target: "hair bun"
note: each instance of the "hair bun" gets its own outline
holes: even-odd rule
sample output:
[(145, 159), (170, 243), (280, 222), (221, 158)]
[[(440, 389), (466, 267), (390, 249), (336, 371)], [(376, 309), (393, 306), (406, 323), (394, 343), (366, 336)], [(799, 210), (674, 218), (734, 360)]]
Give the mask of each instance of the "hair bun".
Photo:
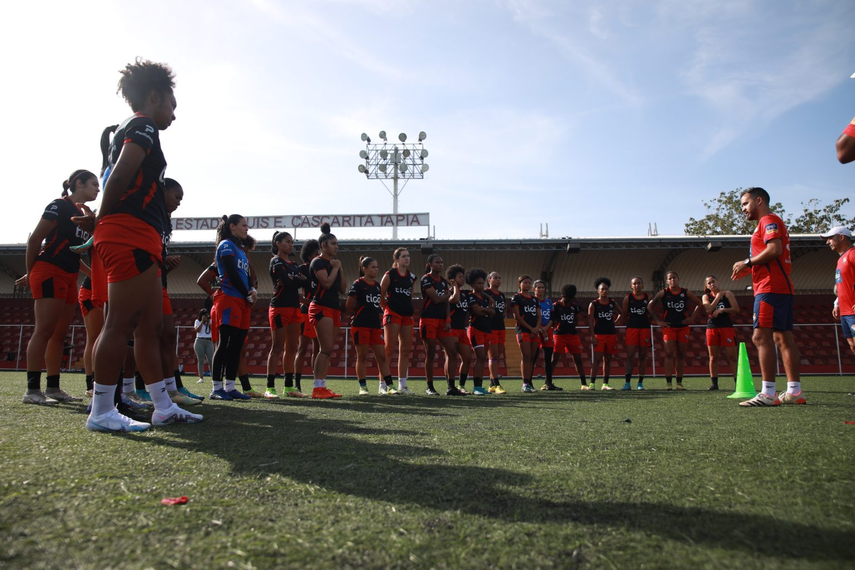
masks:
[(320, 227), (321, 233), (324, 234), (329, 234), (331, 230), (331, 226), (328, 222), (324, 222)]
[(228, 223), (229, 216), (227, 215), (223, 215), (221, 218), (223, 222)]
[(68, 180), (64, 180), (62, 183), (63, 190), (67, 191), (71, 188), (70, 184)]

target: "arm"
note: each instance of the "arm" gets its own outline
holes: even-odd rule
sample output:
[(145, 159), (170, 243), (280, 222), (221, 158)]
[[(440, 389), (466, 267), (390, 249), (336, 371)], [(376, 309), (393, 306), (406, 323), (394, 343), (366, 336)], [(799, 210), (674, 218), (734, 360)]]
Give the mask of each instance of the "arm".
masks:
[(91, 268), (87, 265), (81, 260), (80, 259), (79, 267), (79, 271), (85, 275), (89, 277), (91, 277)]
[(330, 261), (331, 268), (328, 270), (324, 269), (315, 272), (320, 286), (328, 290), (333, 286), (336, 278), (341, 269), (341, 262), (335, 258)]
[(246, 297), (250, 296), (250, 290), (247, 289), (243, 282), (240, 271), (237, 266), (234, 255), (223, 255), (220, 259), (233, 286), (240, 292), (242, 296)]
[(671, 326), (669, 324), (660, 320), (655, 311), (656, 305), (660, 303), (663, 295), (663, 291), (659, 291), (651, 300), (648, 304), (648, 313), (650, 317), (659, 327), (664, 328), (668, 328)]
[(430, 299), (432, 303), (437, 304), (447, 303), (448, 298), (439, 296), (436, 292), (435, 287), (429, 287), (422, 290), (423, 295)]
[(778, 258), (783, 252), (782, 240), (779, 237), (768, 241), (764, 250), (754, 257), (749, 258), (750, 266), (746, 264), (744, 260), (736, 262), (733, 266), (732, 280), (736, 281), (746, 276), (751, 272), (750, 267), (757, 265), (764, 265), (769, 263)]
[(461, 294), (461, 289), (457, 287), (457, 284), (451, 285), (452, 289), (452, 293), (448, 300), (448, 304), (458, 304), (460, 300)]
[(720, 291), (713, 299), (710, 299), (709, 295), (705, 293), (702, 297), (702, 301), (704, 309), (707, 315), (716, 316), (718, 315), (713, 314), (716, 310), (715, 308), (721, 299), (724, 295), (724, 291)]
[(27, 275), (29, 275), (36, 260), (41, 250), (42, 243), (54, 228), (56, 224), (50, 220), (40, 219), (35, 229), (28, 239), (26, 253), (26, 263)]
[(199, 333), (203, 325), (203, 321), (200, 320), (196, 320), (194, 326), (195, 331), (198, 333)]
[(627, 315), (629, 311), (629, 297), (632, 293), (628, 294), (630, 295), (625, 296), (621, 305), (621, 315)]
[(588, 312), (589, 322), (590, 323), (589, 327), (591, 338), (592, 345), (597, 346), (597, 340), (594, 331), (595, 326), (596, 322), (594, 306), (595, 301), (589, 304)]
[(345, 306), (346, 310), (352, 314), (354, 312), (356, 305), (356, 297), (352, 295), (348, 295)]
[(110, 214), (128, 187), (131, 180), (140, 168), (147, 154), (146, 150), (141, 146), (132, 142), (125, 142), (117, 162), (110, 175), (103, 191), (100, 210), (95, 222)]
[(730, 307), (725, 309), (721, 309), (721, 312), (725, 313), (734, 314), (739, 314), (740, 310), (736, 297), (733, 292), (728, 290), (729, 291), (725, 291), (725, 294), (730, 303)]
[(207, 269), (201, 273), (197, 279), (196, 283), (209, 297), (214, 294), (214, 290), (209, 283), (217, 276), (214, 272), (209, 269)]
[[(836, 143), (837, 157), (841, 164), (845, 164), (855, 160), (855, 134), (851, 135), (844, 132), (838, 139)], [(853, 123), (850, 123), (846, 130), (855, 130), (855, 119), (853, 119)]]
[(625, 313), (624, 312), (621, 307), (616, 304), (615, 306), (615, 310), (617, 314), (617, 316), (615, 320), (615, 324), (618, 325)]
[(387, 297), (388, 291), (390, 284), (390, 280), (389, 275), (390, 274), (386, 273), (381, 280), (381, 285), (380, 304), (381, 308), (385, 310), (387, 303)]

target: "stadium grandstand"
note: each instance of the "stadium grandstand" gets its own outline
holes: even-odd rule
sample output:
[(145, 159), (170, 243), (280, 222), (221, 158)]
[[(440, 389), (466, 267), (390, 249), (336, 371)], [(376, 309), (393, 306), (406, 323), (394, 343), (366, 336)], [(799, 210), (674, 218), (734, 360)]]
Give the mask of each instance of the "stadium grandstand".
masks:
[[(409, 248), (412, 257), (411, 270), (420, 275), (426, 257), (433, 252), (442, 255), (446, 268), (453, 264), (499, 272), (503, 277), (503, 291), (509, 296), (516, 292), (517, 277), (523, 273), (546, 282), (549, 295), (556, 300), (564, 283), (578, 286), (577, 298), (584, 310), (595, 296), (594, 279), (603, 275), (612, 279), (612, 296), (619, 301), (628, 293), (630, 280), (636, 276), (643, 277), (648, 294), (664, 287), (665, 272), (673, 269), (679, 273), (682, 286), (702, 295), (704, 278), (711, 273), (736, 294), (742, 310), (735, 320), (739, 340), (747, 343), (752, 368), (758, 373), (756, 354), (750, 342), (752, 298), (749, 280), (730, 282), (731, 264), (747, 255), (749, 236), (652, 236), (515, 240), (364, 240), (340, 241), (339, 254), (348, 282), (356, 278), (359, 255), (370, 255), (378, 260), (381, 268), (391, 267), (393, 250), (400, 245)], [(802, 374), (855, 374), (855, 364), (831, 317), (833, 275), (837, 257), (816, 235), (793, 235), (790, 240), (793, 260), (792, 279), (796, 289), (795, 337), (801, 351)], [(25, 245), (0, 245), (0, 368), (25, 370), (25, 350), (33, 325), (32, 301), (27, 290), (15, 287), (15, 280), (25, 272)], [(169, 254), (182, 256), (180, 267), (169, 275), (169, 291), (175, 311), (178, 356), (186, 374), (196, 374), (193, 322), (206, 299), (195, 280), (213, 261), (213, 242), (172, 242)], [(262, 240), (250, 260), (259, 276), (259, 302), (253, 311), (247, 358), (252, 373), (263, 374), (271, 340), (267, 322), (267, 301), (273, 292), (267, 269), (270, 257), (267, 242)], [(686, 359), (688, 375), (707, 375), (707, 357), (703, 331), (704, 321), (697, 319)], [(344, 325), (333, 355), (331, 371), (335, 375), (354, 377), (355, 354)], [(79, 311), (68, 338), (68, 369), (81, 369), (85, 335)], [(505, 319), (508, 337), (505, 360), (500, 363), (503, 376), (519, 376), (519, 351), (513, 337), (513, 319)], [(421, 342), (414, 342), (410, 376), (424, 376), (425, 357)], [(654, 330), (653, 373), (662, 370), (664, 353), (660, 334)], [(612, 375), (622, 375), (625, 355), (623, 348), (613, 363)], [(589, 355), (584, 359), (589, 367), (591, 359), (588, 331), (584, 319), (580, 331)], [(572, 374), (568, 362), (556, 372), (558, 377)], [(416, 318), (422, 303), (416, 286)], [(440, 370), (442, 354), (438, 351), (435, 367)], [(722, 358), (722, 377), (728, 367)], [(295, 242), (295, 255), (303, 242)], [(542, 358), (535, 373), (542, 372)], [(349, 323), (349, 315), (343, 315), (343, 323)]]

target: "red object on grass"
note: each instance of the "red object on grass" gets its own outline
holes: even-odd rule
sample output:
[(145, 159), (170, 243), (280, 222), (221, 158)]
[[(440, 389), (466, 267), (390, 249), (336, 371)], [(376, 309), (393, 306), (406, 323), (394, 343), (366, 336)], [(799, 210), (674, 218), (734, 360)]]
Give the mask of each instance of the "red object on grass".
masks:
[(166, 498), (162, 499), (161, 503), (164, 505), (179, 505), (188, 503), (188, 497), (184, 496), (180, 496), (182, 497)]
[(845, 424), (850, 425), (855, 425), (855, 421), (844, 421)]

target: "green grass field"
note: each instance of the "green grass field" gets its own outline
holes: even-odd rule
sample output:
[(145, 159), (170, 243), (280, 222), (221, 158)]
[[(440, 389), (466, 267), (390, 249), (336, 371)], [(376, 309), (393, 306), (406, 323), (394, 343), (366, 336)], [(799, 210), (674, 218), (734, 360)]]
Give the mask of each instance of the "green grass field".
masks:
[[(648, 380), (648, 392), (579, 392), (577, 380), (558, 380), (566, 392), (521, 394), (519, 381), (505, 381), (509, 395), (457, 398), (355, 396), (356, 381), (332, 381), (329, 386), (348, 395), (340, 401), (254, 401), (247, 403), (205, 403), (195, 408), (209, 419), (198, 425), (168, 427), (130, 436), (86, 432), (83, 403), (50, 408), (21, 405), (24, 373), (1, 373), (0, 378), (0, 568), (24, 568), (848, 568), (855, 566), (855, 426), (843, 422), (855, 420), (855, 378), (804, 378), (809, 406), (743, 410), (725, 396), (733, 384), (723, 380), (724, 392), (708, 393), (704, 379), (687, 379), (688, 392), (665, 392), (663, 380)], [(83, 377), (65, 374), (63, 387), (82, 396)], [(187, 506), (162, 506), (162, 497), (189, 496)], [(423, 391), (424, 382), (413, 381), (412, 388)]]

